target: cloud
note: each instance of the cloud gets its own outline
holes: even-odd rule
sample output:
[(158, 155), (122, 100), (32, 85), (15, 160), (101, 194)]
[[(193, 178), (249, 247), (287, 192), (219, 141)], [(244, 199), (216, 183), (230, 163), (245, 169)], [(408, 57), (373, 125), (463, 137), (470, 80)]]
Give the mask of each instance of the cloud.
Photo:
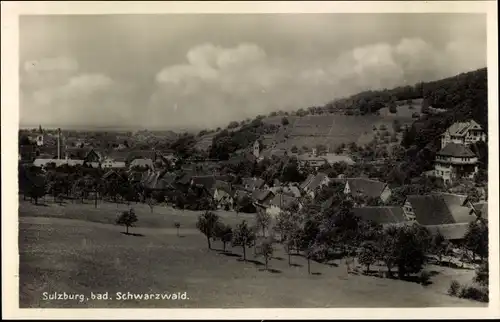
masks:
[(190, 48), (184, 54), (184, 62), (158, 67), (156, 74), (147, 73), (148, 83), (140, 78), (121, 79), (99, 71), (86, 69), (74, 58), (58, 56), (22, 62), (20, 70), (21, 84), (21, 123), (30, 124), (106, 125), (172, 128), (185, 127), (210, 128), (225, 125), (232, 121), (280, 110), (290, 111), (324, 104), (332, 100), (362, 91), (388, 88), (446, 77), (486, 66), (485, 43), (463, 39), (436, 44), (415, 37), (411, 38), (401, 38), (393, 42), (378, 42), (350, 48), (334, 53), (315, 54), (313, 59), (305, 52), (292, 55), (265, 50), (264, 45), (248, 42), (237, 43), (232, 46), (201, 43)]
[[(291, 110), (324, 104), (336, 98), (356, 93), (360, 91), (388, 88), (451, 76), (467, 70), (480, 68), (486, 65), (485, 57), (479, 55), (486, 50), (477, 44), (467, 49), (466, 42), (451, 42), (441, 47), (434, 46), (419, 38), (403, 38), (395, 43), (381, 42), (353, 48), (334, 56), (317, 61), (302, 61), (269, 56), (262, 47), (251, 43), (243, 43), (233, 47), (223, 47), (212, 44), (203, 44), (192, 48), (186, 54), (187, 63), (164, 67), (156, 76), (157, 86), (151, 98), (147, 115), (169, 115), (168, 119), (163, 118), (161, 122), (179, 125), (218, 126), (226, 124), (231, 120), (249, 117), (279, 109)], [(154, 122), (154, 117), (150, 117), (148, 121)]]
[(133, 117), (130, 113), (130, 109), (124, 113), (116, 109), (116, 105), (123, 100), (123, 89), (108, 76), (100, 73), (85, 73), (79, 70), (79, 65), (77, 61), (66, 57), (56, 57), (30, 61), (26, 61), (21, 72), (21, 122), (31, 124), (91, 124), (108, 123), (112, 120), (119, 121), (126, 121)]

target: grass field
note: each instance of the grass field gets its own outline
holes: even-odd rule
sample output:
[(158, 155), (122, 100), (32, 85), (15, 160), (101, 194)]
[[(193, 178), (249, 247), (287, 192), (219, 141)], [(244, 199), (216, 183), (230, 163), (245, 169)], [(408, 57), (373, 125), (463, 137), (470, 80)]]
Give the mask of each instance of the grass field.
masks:
[[(392, 133), (392, 124), (394, 120), (398, 120), (402, 125), (411, 124), (414, 120), (411, 115), (415, 112), (420, 113), (422, 100), (414, 100), (412, 109), (408, 105), (398, 102), (397, 113), (391, 114), (388, 108), (383, 108), (379, 111), (379, 115), (374, 115), (352, 116), (337, 114), (307, 115), (302, 117), (292, 116), (288, 117), (290, 124), (286, 127), (287, 138), (276, 143), (279, 148), (289, 149), (294, 146), (301, 147), (306, 146), (311, 148), (319, 144), (325, 145), (333, 151), (337, 146), (343, 143), (347, 144), (354, 142), (360, 145), (364, 145), (370, 142), (374, 137), (373, 126), (380, 127), (383, 123)], [(282, 116), (266, 117), (263, 121), (270, 124), (280, 124)]]
[[(415, 283), (367, 276), (347, 274), (345, 267), (339, 262), (328, 265), (312, 262), (311, 267), (312, 275), (307, 274), (307, 261), (299, 256), (292, 257), (293, 267), (288, 266), (287, 257), (280, 246), (276, 246), (275, 256), (270, 262), (271, 271), (263, 271), (263, 259), (254, 257), (252, 248), (247, 250), (247, 262), (241, 261), (242, 248), (227, 248), (231, 253), (223, 253), (219, 242), (213, 243), (214, 250), (208, 250), (205, 237), (194, 228), (198, 212), (179, 211), (168, 207), (156, 207), (153, 214), (146, 205), (134, 205), (139, 220), (136, 227), (130, 229), (136, 236), (123, 234), (124, 228), (112, 224), (119, 211), (127, 209), (125, 205), (99, 204), (98, 210), (91, 204), (76, 204), (36, 206), (20, 200), (19, 216), (20, 288), (20, 307), (143, 307), (238, 308), (337, 307), (377, 307), (486, 306), (479, 303), (450, 297), (445, 294), (451, 277), (465, 283), (473, 277), (473, 271), (438, 267), (427, 267), (433, 270), (432, 284), (426, 287)], [(187, 292), (188, 300), (156, 300), (58, 301), (44, 301), (42, 292), (60, 292), (86, 294), (108, 292), (111, 297), (117, 292), (146, 293)], [(243, 219), (252, 220), (252, 215), (220, 212), (222, 221), (234, 225)], [(176, 220), (181, 223), (179, 238), (173, 224)]]

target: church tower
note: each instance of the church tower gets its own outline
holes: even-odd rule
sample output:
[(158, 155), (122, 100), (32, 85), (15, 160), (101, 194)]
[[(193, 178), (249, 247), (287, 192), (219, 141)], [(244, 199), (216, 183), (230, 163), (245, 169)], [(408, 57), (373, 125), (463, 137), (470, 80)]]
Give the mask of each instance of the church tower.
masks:
[(256, 140), (253, 146), (253, 155), (256, 157), (254, 158), (259, 158), (260, 156), (260, 144), (258, 140)]
[(38, 132), (39, 132), (36, 138), (36, 145), (39, 146), (43, 146), (44, 144), (44, 132), (41, 126), (42, 125), (39, 125), (39, 129)]

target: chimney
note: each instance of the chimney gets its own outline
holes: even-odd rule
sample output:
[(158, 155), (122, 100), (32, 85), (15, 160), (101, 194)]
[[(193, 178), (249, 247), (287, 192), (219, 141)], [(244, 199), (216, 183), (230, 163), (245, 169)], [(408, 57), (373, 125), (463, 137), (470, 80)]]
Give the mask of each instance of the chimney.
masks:
[(61, 159), (61, 130), (62, 129), (58, 128), (57, 137), (57, 159)]

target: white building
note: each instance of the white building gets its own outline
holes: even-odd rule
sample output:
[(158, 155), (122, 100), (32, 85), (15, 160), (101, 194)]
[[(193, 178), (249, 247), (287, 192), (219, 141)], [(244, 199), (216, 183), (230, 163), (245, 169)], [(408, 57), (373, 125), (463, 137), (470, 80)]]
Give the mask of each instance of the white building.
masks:
[(453, 143), (449, 143), (436, 154), (435, 166), (434, 171), (434, 175), (443, 179), (445, 183), (449, 183), (455, 179), (462, 178), (468, 178), (472, 179), (478, 170), (478, 158), (466, 145)]
[(449, 143), (453, 143), (467, 145), (480, 141), (486, 142), (486, 133), (483, 129), (475, 120), (470, 120), (466, 122), (457, 122), (452, 125), (442, 134), (441, 139), (441, 148), (446, 147)]

